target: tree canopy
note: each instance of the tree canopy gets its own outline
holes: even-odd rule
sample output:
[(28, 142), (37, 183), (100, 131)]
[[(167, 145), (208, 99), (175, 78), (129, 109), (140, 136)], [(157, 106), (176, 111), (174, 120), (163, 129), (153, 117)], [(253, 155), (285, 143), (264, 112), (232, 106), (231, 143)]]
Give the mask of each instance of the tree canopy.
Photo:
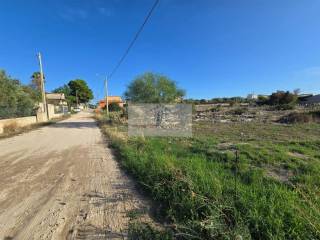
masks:
[(174, 102), (181, 98), (185, 95), (185, 91), (177, 87), (176, 83), (165, 76), (153, 73), (146, 73), (140, 76), (139, 76), (130, 83), (124, 95), (127, 100), (131, 102), (140, 103), (167, 103)]
[(70, 87), (66, 84), (64, 84), (64, 85), (53, 90), (54, 93), (63, 93), (65, 96), (65, 98), (69, 106), (74, 105), (75, 102), (76, 104), (76, 96), (72, 96), (71, 93)]
[(118, 103), (113, 103), (115, 102), (108, 104), (108, 110), (111, 112), (118, 112), (122, 110), (122, 109), (119, 105)]
[(269, 101), (270, 105), (280, 105), (291, 104), (295, 104), (297, 101), (297, 94), (293, 93), (291, 93), (288, 91), (278, 91), (276, 92), (271, 94)]
[(66, 84), (54, 90), (53, 91), (53, 92), (58, 93), (64, 93), (67, 101), (69, 105), (75, 105), (77, 101), (77, 96), (78, 98), (78, 102), (81, 103), (88, 103), (92, 98), (93, 100), (93, 93), (91, 89), (90, 89), (85, 81), (81, 79), (74, 79), (76, 80), (71, 80), (66, 86)]
[(35, 114), (37, 99), (38, 101), (38, 95), (36, 91), (32, 88), (30, 86), (22, 85), (19, 80), (14, 79), (7, 75), (4, 71), (0, 70), (0, 118), (8, 118), (28, 116)]
[(30, 87), (31, 87), (36, 90), (41, 91), (41, 73), (39, 72), (34, 72), (31, 77), (31, 82)]

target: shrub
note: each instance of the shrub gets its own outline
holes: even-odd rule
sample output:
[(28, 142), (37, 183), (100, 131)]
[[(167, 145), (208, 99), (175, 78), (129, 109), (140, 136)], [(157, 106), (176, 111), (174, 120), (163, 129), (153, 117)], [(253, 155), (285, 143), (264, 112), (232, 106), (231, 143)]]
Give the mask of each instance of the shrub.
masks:
[(22, 85), (18, 80), (13, 79), (6, 75), (5, 71), (0, 71), (0, 119), (29, 116), (35, 114), (36, 93), (32, 89)]
[(297, 100), (297, 95), (288, 91), (284, 92), (285, 91), (278, 91), (274, 93), (270, 96), (269, 103), (271, 105), (286, 105), (295, 104)]
[(273, 93), (272, 93), (270, 97), (268, 98), (267, 98), (263, 96), (258, 96), (258, 100), (256, 101), (257, 105), (268, 105), (275, 106), (270, 109), (271, 110), (290, 110), (294, 108), (297, 102), (297, 100), (298, 98), (296, 93), (291, 93), (288, 91), (278, 91)]
[(17, 123), (15, 122), (11, 122), (13, 123), (10, 123), (4, 126), (3, 128), (3, 132), (4, 134), (13, 133), (17, 131), (18, 127)]
[(111, 122), (112, 123), (122, 123), (122, 112), (110, 112), (109, 115), (109, 119)]
[(123, 112), (109, 112), (109, 114), (108, 115), (106, 111), (103, 111), (101, 115), (97, 115), (96, 117), (100, 123), (105, 124), (103, 123), (116, 124), (123, 124), (125, 122), (125, 118)]
[(173, 240), (173, 236), (171, 232), (163, 230), (158, 230), (153, 227), (149, 224), (135, 223), (129, 225), (128, 239), (133, 240), (151, 240), (149, 239), (158, 240)]
[(228, 111), (227, 113), (230, 114), (237, 115), (241, 115), (247, 112), (247, 109), (242, 107), (239, 107)]
[(295, 105), (293, 104), (284, 104), (282, 105), (270, 105), (265, 109), (268, 111), (280, 111), (291, 110), (295, 109)]
[(117, 112), (122, 111), (122, 109), (119, 105), (118, 103), (110, 103), (108, 106), (109, 111), (112, 112)]
[(291, 113), (281, 118), (280, 118), (279, 122), (282, 123), (292, 124), (299, 123), (307, 123), (316, 122), (320, 122), (320, 111), (315, 111), (313, 112), (303, 112), (301, 113), (297, 112)]

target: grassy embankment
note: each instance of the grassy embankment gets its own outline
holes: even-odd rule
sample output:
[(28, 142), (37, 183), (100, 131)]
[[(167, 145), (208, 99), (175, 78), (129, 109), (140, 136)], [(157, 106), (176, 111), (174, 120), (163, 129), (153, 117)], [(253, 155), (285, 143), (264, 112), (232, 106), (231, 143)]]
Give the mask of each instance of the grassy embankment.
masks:
[[(169, 224), (176, 239), (320, 239), (320, 124), (302, 124), (290, 125), (245, 123), (223, 124), (198, 123), (194, 125), (192, 138), (128, 138), (125, 125), (117, 125), (103, 124), (102, 128), (110, 138), (113, 146), (118, 152), (121, 165), (133, 175), (158, 206), (156, 215), (160, 220)], [(235, 163), (235, 151), (239, 151), (239, 163)], [(145, 230), (134, 229), (136, 233)], [(147, 229), (148, 234), (152, 233), (151, 229)]]

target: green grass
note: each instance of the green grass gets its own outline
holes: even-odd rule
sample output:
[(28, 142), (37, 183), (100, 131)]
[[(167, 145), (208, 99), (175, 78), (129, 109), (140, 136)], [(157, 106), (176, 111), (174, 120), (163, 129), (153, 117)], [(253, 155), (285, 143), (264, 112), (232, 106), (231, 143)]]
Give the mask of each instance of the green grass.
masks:
[(152, 226), (150, 224), (140, 223), (133, 223), (129, 225), (129, 227), (128, 238), (132, 240), (171, 240), (173, 237), (171, 232), (163, 230), (161, 231), (156, 229)]
[[(144, 189), (157, 204), (158, 208), (156, 214), (159, 219), (174, 226), (173, 230), (176, 239), (239, 239), (240, 235), (244, 239), (320, 239), (320, 124), (304, 124), (288, 126), (276, 124), (260, 124), (254, 123), (238, 124), (216, 124), (203, 123), (195, 124), (193, 129), (194, 137), (190, 138), (125, 138), (125, 126), (112, 127), (105, 125), (104, 129), (112, 140), (112, 145), (118, 152), (122, 166), (133, 175)], [(235, 163), (235, 150), (239, 151), (239, 163)], [(235, 182), (235, 173), (237, 177)]]

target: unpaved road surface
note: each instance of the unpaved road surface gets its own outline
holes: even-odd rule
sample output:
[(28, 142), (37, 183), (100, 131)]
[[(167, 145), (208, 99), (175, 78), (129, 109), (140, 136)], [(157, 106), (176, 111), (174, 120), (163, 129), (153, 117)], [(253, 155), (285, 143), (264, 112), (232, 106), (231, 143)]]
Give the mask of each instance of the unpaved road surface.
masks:
[(80, 113), (64, 121), (17, 136), (0, 140), (0, 239), (119, 239), (125, 239), (127, 235), (126, 231), (129, 219), (128, 212), (144, 209), (146, 204), (144, 200), (137, 193), (133, 184), (120, 170), (109, 149), (104, 142), (102, 134), (89, 113)]

